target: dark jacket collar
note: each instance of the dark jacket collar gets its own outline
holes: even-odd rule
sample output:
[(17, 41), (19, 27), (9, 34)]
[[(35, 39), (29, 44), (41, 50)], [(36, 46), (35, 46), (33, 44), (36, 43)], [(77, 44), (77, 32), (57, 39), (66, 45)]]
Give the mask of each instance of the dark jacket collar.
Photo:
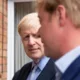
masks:
[(68, 68), (63, 75), (61, 80), (73, 80), (80, 72), (80, 55)]

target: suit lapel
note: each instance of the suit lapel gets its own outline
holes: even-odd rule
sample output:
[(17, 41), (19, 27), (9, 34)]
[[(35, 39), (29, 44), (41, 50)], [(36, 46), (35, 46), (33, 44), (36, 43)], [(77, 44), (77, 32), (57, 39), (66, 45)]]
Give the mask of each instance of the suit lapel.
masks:
[(32, 63), (30, 63), (24, 66), (26, 67), (24, 68), (20, 71), (19, 80), (26, 80), (31, 70)]
[(36, 80), (52, 80), (52, 79), (55, 75), (54, 64), (52, 59), (50, 59), (45, 67)]
[(80, 72), (80, 55), (70, 66), (63, 75), (61, 80), (73, 80)]

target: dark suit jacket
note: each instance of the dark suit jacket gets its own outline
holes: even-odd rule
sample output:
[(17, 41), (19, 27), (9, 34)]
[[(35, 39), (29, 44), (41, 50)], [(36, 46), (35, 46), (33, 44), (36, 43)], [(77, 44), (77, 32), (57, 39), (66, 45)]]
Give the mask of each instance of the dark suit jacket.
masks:
[[(51, 59), (50, 59), (45, 67), (40, 74), (36, 80), (56, 80), (54, 79), (55, 77), (55, 73), (53, 60)], [(12, 80), (26, 80), (31, 70), (32, 63), (29, 63), (25, 65), (17, 72), (16, 73), (13, 78)]]
[(61, 79), (62, 80), (80, 80), (80, 55), (69, 67), (63, 75)]

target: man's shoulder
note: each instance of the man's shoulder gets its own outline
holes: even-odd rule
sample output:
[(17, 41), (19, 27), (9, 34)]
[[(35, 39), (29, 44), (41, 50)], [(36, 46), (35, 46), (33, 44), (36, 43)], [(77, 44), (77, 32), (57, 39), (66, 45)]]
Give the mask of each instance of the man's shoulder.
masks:
[(32, 62), (28, 62), (30, 63), (26, 63), (19, 71), (22, 71), (28, 68), (32, 65)]
[(27, 69), (31, 67), (32, 63), (33, 62), (30, 62), (26, 64), (20, 69), (16, 72), (12, 80), (17, 80), (17, 78), (20, 74), (24, 73)]
[(28, 62), (30, 63), (26, 63), (21, 69), (27, 68), (31, 66), (32, 64), (32, 62)]
[(80, 56), (76, 58), (77, 59), (73, 61), (73, 62), (68, 68), (63, 75), (63, 77), (61, 77), (65, 79), (63, 80), (74, 80), (72, 79), (76, 80), (80, 80)]

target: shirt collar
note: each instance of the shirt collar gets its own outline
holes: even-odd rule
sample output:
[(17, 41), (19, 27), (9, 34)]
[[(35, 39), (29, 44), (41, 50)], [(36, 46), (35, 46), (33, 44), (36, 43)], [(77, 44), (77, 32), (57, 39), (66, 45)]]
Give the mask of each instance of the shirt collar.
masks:
[(71, 63), (79, 56), (80, 56), (80, 46), (78, 47), (77, 47), (69, 52), (67, 53), (55, 62), (55, 64), (59, 69), (62, 73), (64, 73)]
[[(43, 70), (43, 69), (46, 65), (50, 58), (49, 58), (45, 56), (43, 57), (42, 57), (36, 66), (38, 66), (41, 71)], [(32, 65), (32, 67), (36, 64), (33, 62)]]
[(40, 70), (44, 70), (43, 69), (46, 65), (48, 62), (50, 58), (49, 58), (45, 56), (40, 60), (39, 64), (38, 62), (38, 68), (39, 66)]

